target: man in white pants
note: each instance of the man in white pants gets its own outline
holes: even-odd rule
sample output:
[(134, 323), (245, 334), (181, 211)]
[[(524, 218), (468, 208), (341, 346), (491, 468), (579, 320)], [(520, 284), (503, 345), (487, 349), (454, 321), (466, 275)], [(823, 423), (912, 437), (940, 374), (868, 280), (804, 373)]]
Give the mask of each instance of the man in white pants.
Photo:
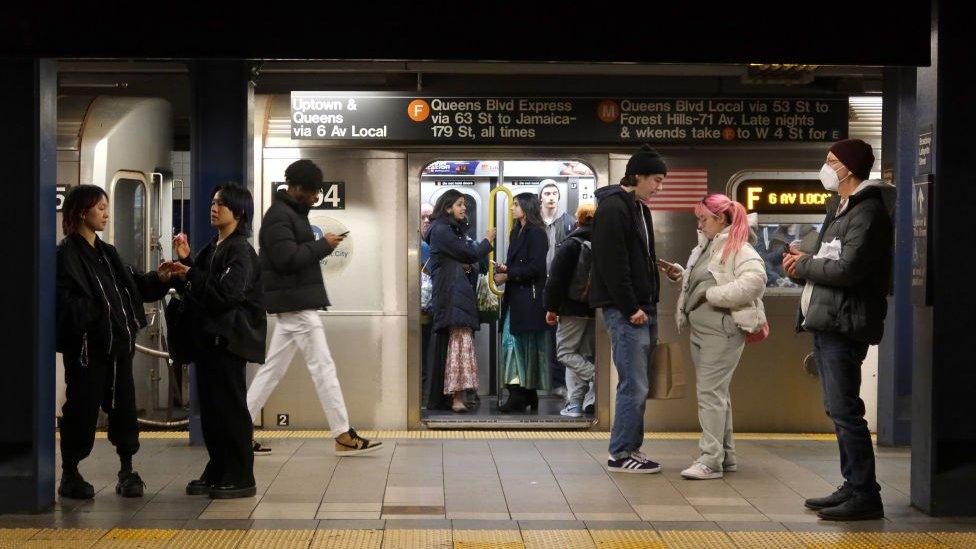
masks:
[[(323, 238), (316, 240), (307, 216), (322, 191), (322, 172), (312, 161), (304, 159), (293, 163), (284, 171), (288, 189), (275, 191), (272, 204), (263, 218), (259, 239), (265, 310), (278, 317), (264, 364), (259, 370), (248, 390), (247, 403), (250, 414), (255, 421), (271, 393), (286, 372), (296, 352), (300, 352), (305, 360), (334, 438), (336, 454), (344, 456), (362, 455), (377, 450), (382, 444), (361, 438), (350, 426), (347, 412), (333, 361), (318, 312), (330, 305), (325, 289), (320, 264), (342, 241), (345, 235), (325, 234)], [(254, 453), (258, 455), (270, 453), (270, 449), (254, 441)]]

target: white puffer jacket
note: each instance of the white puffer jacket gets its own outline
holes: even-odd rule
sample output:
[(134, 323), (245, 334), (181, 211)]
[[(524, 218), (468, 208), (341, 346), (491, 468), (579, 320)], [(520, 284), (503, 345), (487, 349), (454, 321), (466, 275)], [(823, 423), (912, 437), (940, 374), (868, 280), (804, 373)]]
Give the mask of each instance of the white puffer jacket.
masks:
[[(714, 277), (717, 284), (706, 291), (706, 299), (713, 307), (729, 309), (733, 320), (738, 327), (748, 333), (756, 333), (767, 323), (762, 301), (767, 281), (764, 261), (749, 243), (744, 243), (739, 251), (730, 255), (723, 264), (721, 260), (723, 251), (728, 240), (728, 229), (715, 236), (707, 257), (702, 258), (701, 254), (709, 241), (699, 232), (699, 244), (692, 252), (681, 278), (681, 291), (677, 304), (676, 319), (679, 332), (689, 323), (684, 308), (688, 290), (690, 272), (698, 260), (708, 260), (708, 270)], [(750, 225), (754, 227), (755, 217), (750, 214)]]

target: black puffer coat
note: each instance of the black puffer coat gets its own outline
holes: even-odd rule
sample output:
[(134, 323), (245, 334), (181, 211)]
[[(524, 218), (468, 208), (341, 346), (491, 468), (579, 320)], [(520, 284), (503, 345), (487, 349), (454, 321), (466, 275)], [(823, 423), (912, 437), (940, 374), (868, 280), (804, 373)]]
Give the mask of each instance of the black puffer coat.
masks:
[(467, 327), (477, 330), (480, 325), (475, 288), (477, 280), (477, 271), (475, 267), (469, 275), (464, 272), (464, 265), (475, 265), (485, 258), (492, 249), (492, 245), (487, 239), (477, 243), (469, 241), (467, 236), (468, 224), (449, 218), (434, 219), (424, 239), (430, 246), (430, 257), (428, 269), (432, 277), (432, 296), (433, 330), (441, 332), (451, 327)]
[(284, 190), (279, 190), (274, 195), (272, 204), (264, 216), (259, 236), (264, 305), (268, 313), (291, 312), (324, 309), (330, 305), (322, 277), (320, 261), (334, 251), (325, 239), (316, 240), (307, 216), (310, 208), (293, 198)]
[(810, 282), (814, 284), (805, 319), (801, 311), (798, 315), (797, 331), (802, 329), (840, 333), (854, 340), (874, 345), (881, 342), (887, 308), (887, 294), (890, 287), (893, 249), (891, 220), (883, 200), (883, 192), (894, 192), (890, 185), (877, 180), (867, 180), (860, 191), (850, 196), (848, 206), (839, 216), (835, 214), (841, 198), (835, 195), (827, 204), (827, 214), (818, 244), (839, 240), (841, 244), (840, 260), (833, 260), (804, 255), (796, 263), (797, 282)]
[(544, 229), (533, 225), (522, 226), (517, 222), (510, 234), (506, 265), (508, 277), (506, 281), (501, 315), (510, 314), (510, 332), (515, 335), (524, 334), (548, 329), (545, 319), (546, 312), (543, 305), (544, 293), (547, 279), (546, 258), (548, 251), (548, 238)]

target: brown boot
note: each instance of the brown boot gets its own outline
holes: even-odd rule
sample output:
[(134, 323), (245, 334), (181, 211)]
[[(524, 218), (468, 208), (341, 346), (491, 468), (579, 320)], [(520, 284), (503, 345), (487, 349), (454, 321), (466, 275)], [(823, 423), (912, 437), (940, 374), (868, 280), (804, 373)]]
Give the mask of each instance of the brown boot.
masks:
[(338, 456), (357, 456), (371, 453), (377, 450), (382, 446), (382, 442), (372, 442), (359, 436), (351, 427), (347, 432), (342, 434), (335, 439), (335, 454)]

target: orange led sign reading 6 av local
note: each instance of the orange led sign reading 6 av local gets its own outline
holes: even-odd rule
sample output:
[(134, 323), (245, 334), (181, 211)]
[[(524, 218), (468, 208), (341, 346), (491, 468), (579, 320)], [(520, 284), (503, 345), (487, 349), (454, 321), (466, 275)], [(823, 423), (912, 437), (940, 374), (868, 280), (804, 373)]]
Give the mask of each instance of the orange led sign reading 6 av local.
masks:
[(825, 212), (826, 204), (833, 194), (825, 190), (818, 179), (806, 180), (755, 179), (741, 182), (738, 186), (736, 193), (736, 200), (743, 204), (748, 212), (755, 212), (759, 214), (821, 214)]

